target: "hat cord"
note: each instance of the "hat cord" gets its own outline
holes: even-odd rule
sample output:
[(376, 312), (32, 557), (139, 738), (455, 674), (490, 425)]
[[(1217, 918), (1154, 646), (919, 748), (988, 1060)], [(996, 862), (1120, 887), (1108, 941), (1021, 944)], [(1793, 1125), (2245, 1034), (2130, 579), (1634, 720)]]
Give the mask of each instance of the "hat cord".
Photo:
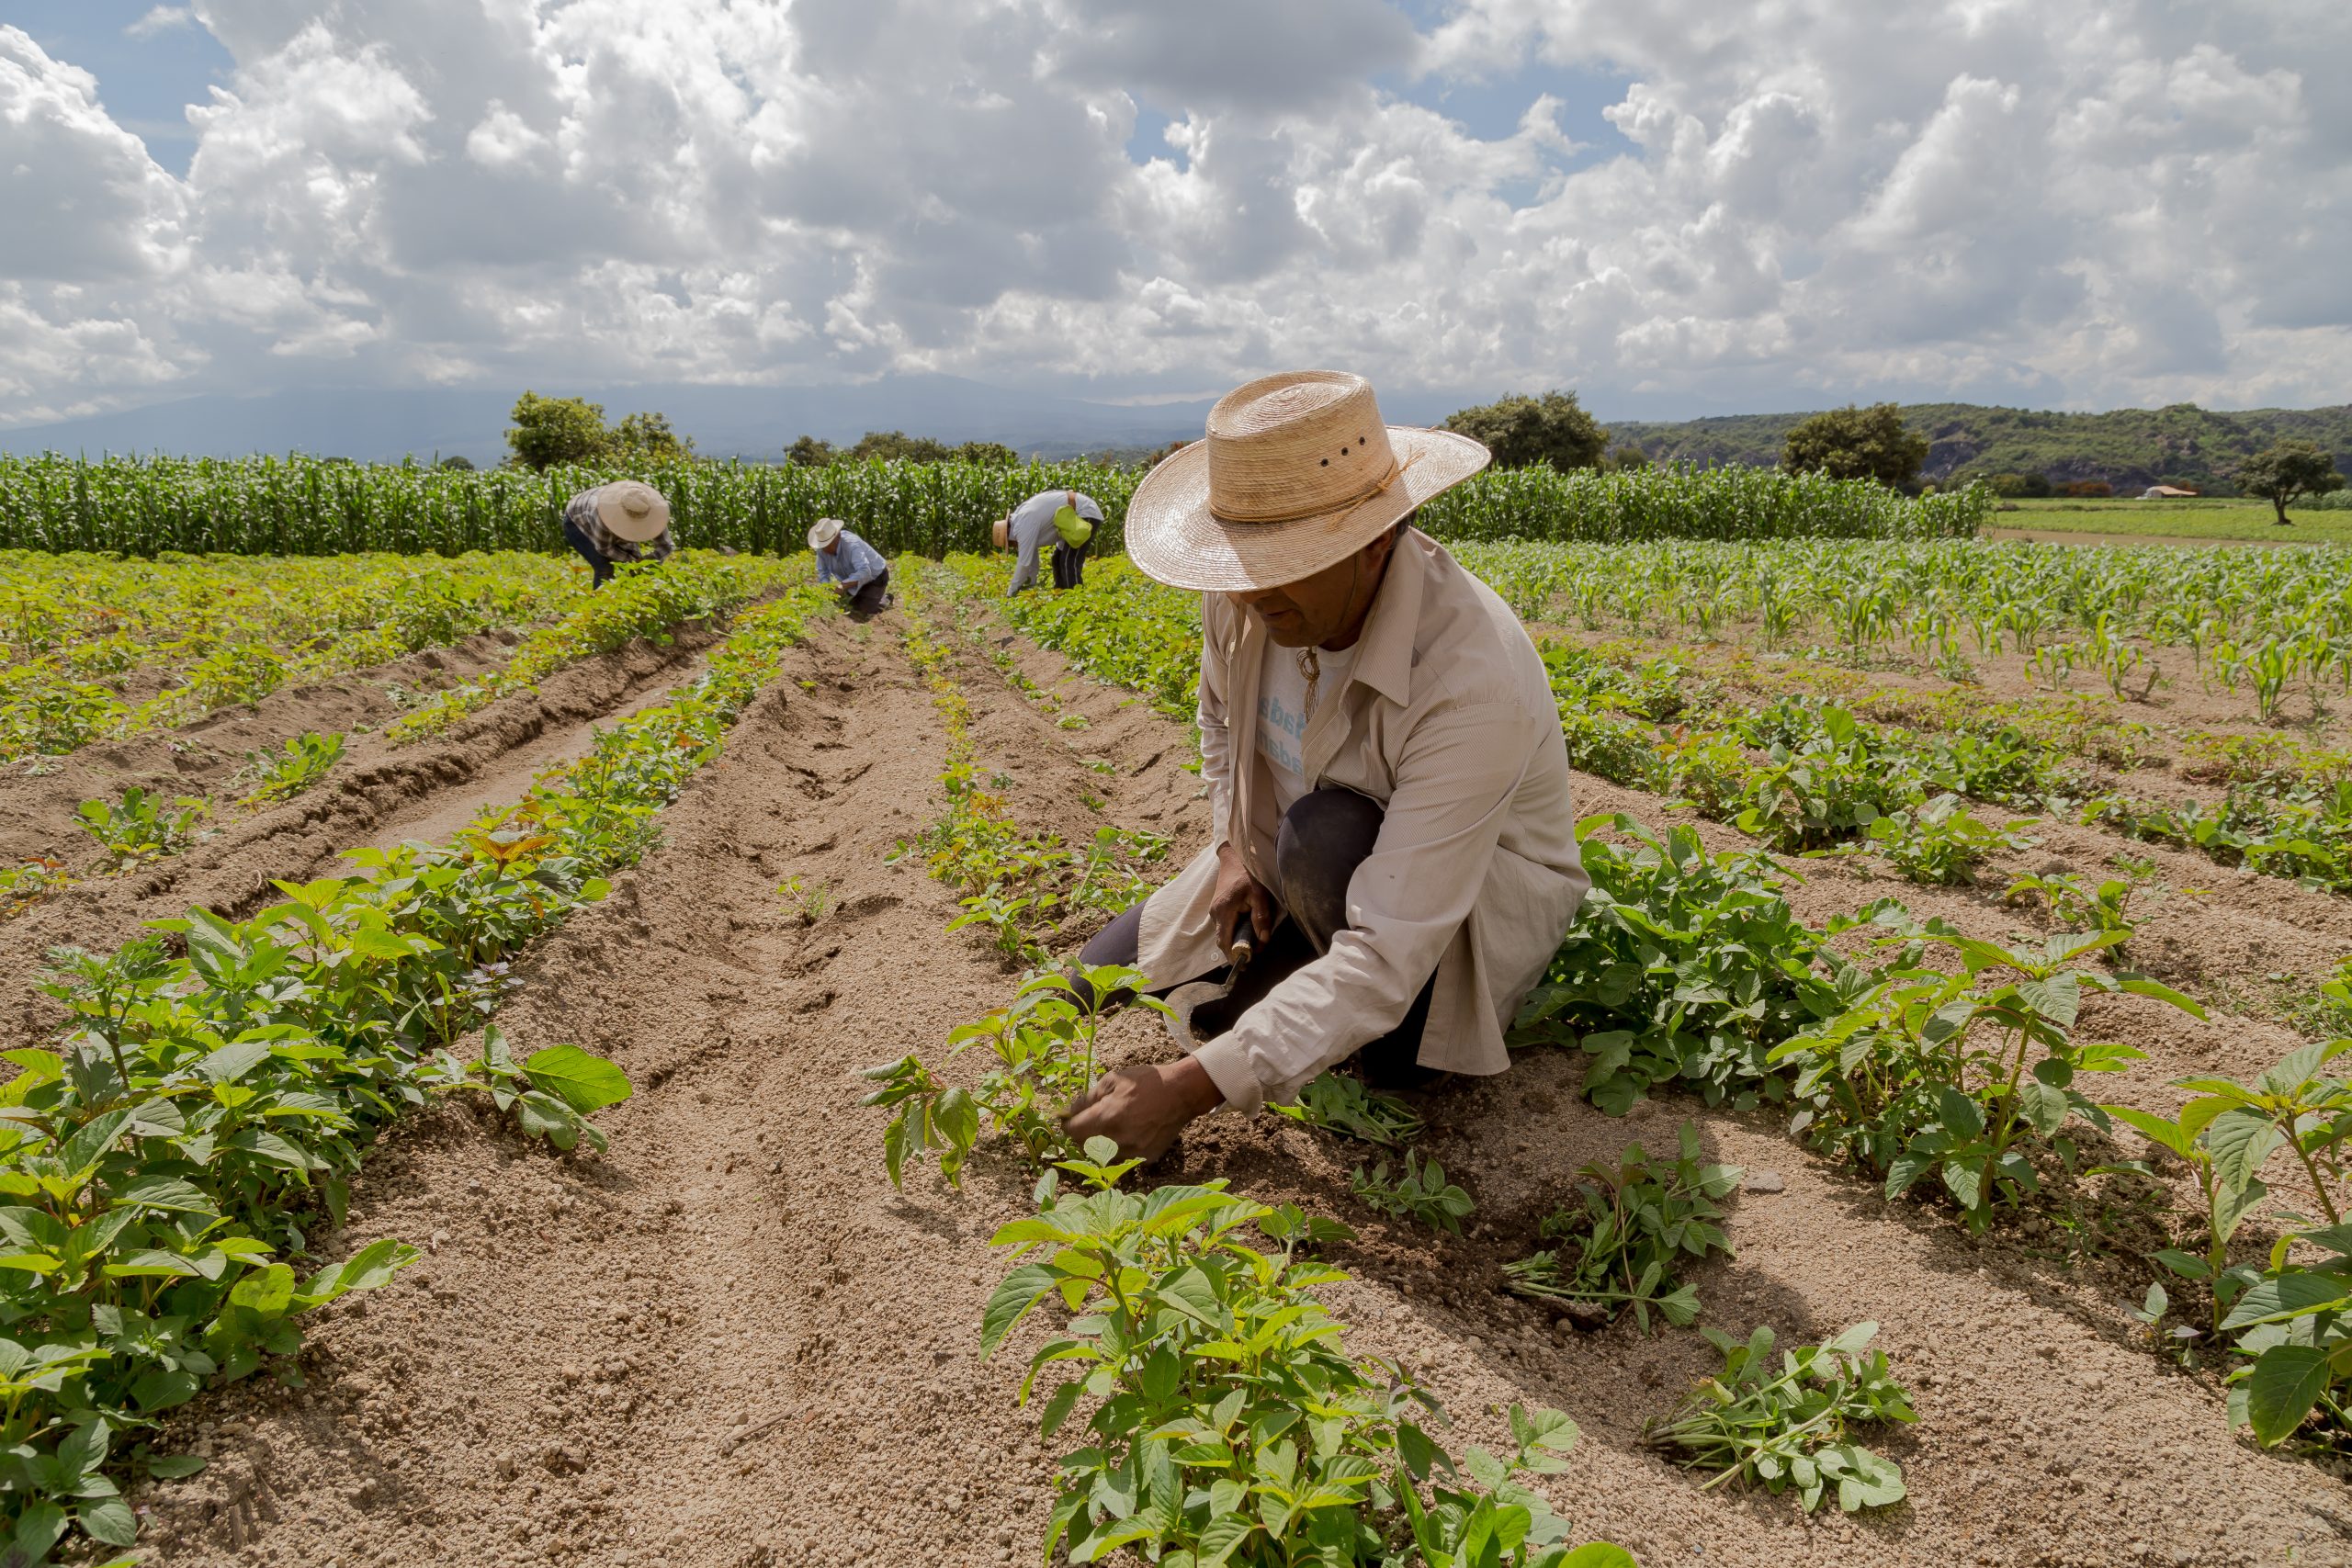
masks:
[[(1356, 512), (1377, 500), (1400, 479), (1408, 468), (1424, 455), (1416, 450), (1400, 462), (1394, 461), (1386, 475), (1370, 489), (1350, 502), (1331, 519), (1334, 525), (1343, 523)], [(1220, 522), (1243, 525), (1292, 523), (1326, 516), (1329, 509), (1319, 506), (1283, 513), (1247, 518), (1234, 518), (1216, 512), (1212, 500), (1211, 513)]]

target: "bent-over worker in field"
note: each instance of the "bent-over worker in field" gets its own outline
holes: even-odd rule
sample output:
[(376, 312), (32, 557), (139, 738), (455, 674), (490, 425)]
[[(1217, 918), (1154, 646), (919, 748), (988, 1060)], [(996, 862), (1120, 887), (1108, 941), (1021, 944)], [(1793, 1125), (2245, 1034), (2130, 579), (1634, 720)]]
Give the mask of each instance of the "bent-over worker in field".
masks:
[(669, 532), (670, 510), (665, 498), (652, 487), (638, 480), (618, 480), (575, 494), (567, 503), (562, 517), (562, 533), (567, 542), (586, 560), (592, 570), (593, 587), (600, 588), (613, 577), (616, 564), (641, 561), (647, 549), (657, 561), (668, 558), (674, 547)]
[(1577, 850), (1565, 743), (1544, 665), (1521, 623), (1494, 592), (1410, 523), (1419, 504), (1486, 467), (1486, 448), (1450, 432), (1385, 426), (1369, 384), (1354, 375), (1301, 371), (1258, 379), (1225, 396), (1208, 415), (1207, 437), (1164, 460), (1134, 493), (1125, 523), (1129, 557), (1153, 578), (1204, 593), (1199, 721), (1215, 840), (1177, 878), (1116, 919), (1083, 949), (1081, 964), (1131, 964), (1159, 991), (1204, 976), (1233, 979), (1230, 994), (1198, 1005), (1188, 1022), (1202, 1043), (1180, 1062), (1110, 1072), (1076, 1100), (1066, 1122), (1073, 1137), (1112, 1136), (1127, 1156), (1156, 1158), (1191, 1120), (1222, 1104), (1246, 1112), (1291, 1097), (1324, 1069), (1353, 1055), (1374, 1083), (1413, 1084), (1442, 1072), (1495, 1074), (1509, 1066), (1503, 1032), (1554, 954), (1588, 886)]
[(877, 551), (837, 519), (821, 518), (810, 528), (807, 539), (815, 555), (819, 581), (833, 583), (843, 605), (854, 617), (863, 618), (877, 612), (889, 603), (888, 564)]
[(1008, 596), (1018, 593), (1036, 582), (1041, 550), (1050, 542), (1052, 581), (1057, 590), (1074, 588), (1082, 582), (1083, 564), (1094, 530), (1105, 518), (1097, 500), (1076, 490), (1054, 490), (1034, 495), (996, 524), (994, 536), (998, 547), (1015, 547), (1018, 554)]

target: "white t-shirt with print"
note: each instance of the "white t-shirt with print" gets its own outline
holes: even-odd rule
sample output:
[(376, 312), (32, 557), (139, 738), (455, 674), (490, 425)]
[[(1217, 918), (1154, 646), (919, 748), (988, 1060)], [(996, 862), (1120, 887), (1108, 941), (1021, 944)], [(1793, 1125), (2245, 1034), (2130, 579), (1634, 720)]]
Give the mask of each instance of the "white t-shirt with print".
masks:
[[(1299, 649), (1269, 645), (1265, 654), (1259, 697), (1256, 747), (1267, 764), (1278, 813), (1285, 810), (1308, 790), (1303, 765), (1303, 737), (1312, 716), (1307, 707), (1307, 682), (1300, 665)], [(1317, 711), (1338, 698), (1356, 653), (1352, 648), (1338, 651), (1317, 649), (1319, 670), (1313, 704)]]

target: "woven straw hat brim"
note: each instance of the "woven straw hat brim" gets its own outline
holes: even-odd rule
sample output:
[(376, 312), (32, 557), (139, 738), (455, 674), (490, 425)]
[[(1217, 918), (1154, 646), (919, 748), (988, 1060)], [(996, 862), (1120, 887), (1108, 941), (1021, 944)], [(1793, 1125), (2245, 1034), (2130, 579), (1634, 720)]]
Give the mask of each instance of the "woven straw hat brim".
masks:
[[(598, 497), (597, 515), (604, 527), (616, 537), (633, 543), (647, 543), (665, 533), (670, 523), (670, 510), (666, 499), (650, 486), (637, 484), (625, 492), (618, 485), (606, 488)], [(651, 507), (642, 514), (632, 515), (622, 503), (628, 493), (640, 492), (651, 499)]]
[(808, 536), (808, 547), (814, 550), (825, 549), (843, 530), (842, 524), (834, 520), (823, 519), (811, 527)]
[(1126, 552), (1140, 570), (1170, 586), (1191, 591), (1228, 592), (1272, 588), (1312, 575), (1347, 558), (1423, 502), (1485, 468), (1491, 456), (1482, 444), (1453, 432), (1387, 425), (1392, 453), (1403, 469), (1389, 489), (1356, 507), (1309, 518), (1273, 524), (1227, 523), (1210, 512), (1209, 442), (1196, 442), (1166, 458), (1139, 484), (1129, 502), (1125, 528)]

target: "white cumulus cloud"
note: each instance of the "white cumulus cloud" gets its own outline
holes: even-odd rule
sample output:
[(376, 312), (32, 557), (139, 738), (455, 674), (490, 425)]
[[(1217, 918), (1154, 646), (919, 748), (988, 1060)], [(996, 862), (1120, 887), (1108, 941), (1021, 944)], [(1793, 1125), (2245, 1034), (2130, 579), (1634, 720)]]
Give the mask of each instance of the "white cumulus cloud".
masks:
[[(187, 394), (298, 385), (798, 381), (925, 369), (1128, 397), (1209, 389), (1284, 364), (1347, 364), (1397, 388), (1579, 387), (1595, 406), (1781, 407), (1890, 393), (2098, 405), (2190, 398), (2223, 405), (2343, 400), (2352, 314), (2352, 95), (2338, 91), (2352, 9), (2311, 3), (1941, 0), (1894, 8), (1858, 0), (1453, 0), (1424, 31), (1385, 0), (1209, 1), (895, 0), (201, 0), (150, 11), (132, 30), (204, 25), (234, 60), (227, 83), (189, 112), (197, 149), (181, 180), (109, 115), (91, 76), (7, 27), (0, 42), (0, 423)], [(1574, 119), (1569, 83), (1611, 83), (1601, 120)], [(1446, 107), (1464, 94), (1503, 104), (1476, 132)]]
[(197, 25), (192, 7), (187, 5), (174, 6), (158, 4), (123, 28), (125, 35), (136, 39), (144, 39), (170, 30), (192, 28)]

